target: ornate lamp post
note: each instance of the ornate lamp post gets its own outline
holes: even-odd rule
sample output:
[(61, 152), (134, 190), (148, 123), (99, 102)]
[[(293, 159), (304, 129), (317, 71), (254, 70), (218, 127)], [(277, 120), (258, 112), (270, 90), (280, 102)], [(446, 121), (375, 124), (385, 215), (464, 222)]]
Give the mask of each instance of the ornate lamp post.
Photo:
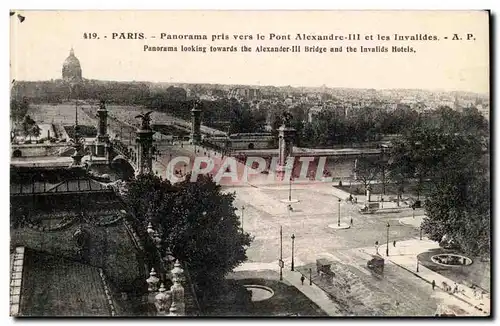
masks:
[(241, 229), (243, 233), (244, 231), (244, 216), (245, 206), (242, 206), (241, 221)]
[(283, 264), (283, 259), (282, 236), (282, 226), (280, 226), (280, 257), (279, 261), (280, 273), (280, 281), (284, 280), (283, 279), (282, 271), (284, 263)]
[(295, 236), (293, 233), (291, 237), (292, 241), (292, 256), (291, 267), (291, 271), (294, 271), (294, 244)]
[(386, 226), (387, 228), (387, 241), (386, 245), (387, 243), (386, 250), (386, 256), (389, 256), (389, 231), (390, 225), (388, 221)]
[(341, 208), (341, 200), (339, 197), (338, 202), (338, 225), (340, 228), (340, 224)]

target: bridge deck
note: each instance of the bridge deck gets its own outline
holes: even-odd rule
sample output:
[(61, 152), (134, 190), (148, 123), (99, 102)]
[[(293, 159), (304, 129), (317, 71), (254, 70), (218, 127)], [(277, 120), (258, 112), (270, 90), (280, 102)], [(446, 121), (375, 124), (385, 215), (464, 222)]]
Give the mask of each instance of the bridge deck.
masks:
[[(293, 150), (292, 156), (337, 156), (360, 155), (374, 155), (382, 153), (380, 149), (366, 148), (362, 148), (358, 149), (354, 148), (336, 149), (318, 149), (302, 148), (294, 147)], [(241, 154), (249, 156), (277, 156), (279, 153), (279, 149), (256, 149), (252, 150), (235, 150), (232, 154)]]

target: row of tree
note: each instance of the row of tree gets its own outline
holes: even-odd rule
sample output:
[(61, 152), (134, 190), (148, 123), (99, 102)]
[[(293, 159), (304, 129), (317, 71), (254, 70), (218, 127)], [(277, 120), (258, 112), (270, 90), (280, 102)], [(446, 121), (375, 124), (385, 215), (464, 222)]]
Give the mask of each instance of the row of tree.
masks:
[(422, 227), (432, 240), (441, 241), (444, 237), (450, 240), (464, 252), (471, 255), (490, 255), (490, 195), (489, 132), (488, 122), (475, 110), (471, 109), (459, 112), (441, 108), (425, 119), (420, 119), (397, 139), (392, 142), (392, 147), (381, 158), (359, 159), (354, 170), (358, 179), (367, 185), (373, 180), (377, 179), (395, 184), (400, 195), (409, 182), (417, 182), (417, 195), (426, 184), (427, 190), (425, 204), (426, 216)]
[(29, 138), (30, 143), (32, 137), (40, 137), (41, 130), (36, 121), (32, 119), (28, 113), (30, 108), (30, 104), (28, 100), (24, 99), (20, 101), (15, 99), (11, 99), (10, 106), (10, 111), (11, 121), (13, 124), (13, 131), (12, 135), (16, 135), (16, 131), (20, 131), (25, 137)]

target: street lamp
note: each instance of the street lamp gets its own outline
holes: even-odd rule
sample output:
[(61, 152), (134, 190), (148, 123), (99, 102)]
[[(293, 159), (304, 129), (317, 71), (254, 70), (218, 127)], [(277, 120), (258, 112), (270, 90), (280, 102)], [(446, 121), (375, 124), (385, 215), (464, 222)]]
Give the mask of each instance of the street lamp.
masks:
[(280, 258), (279, 262), (280, 272), (280, 281), (284, 280), (283, 279), (282, 271), (283, 267), (283, 259), (282, 236), (282, 226), (280, 226)]
[(386, 256), (389, 256), (389, 231), (390, 225), (388, 221), (386, 226), (387, 228), (387, 241), (386, 252)]
[(340, 228), (340, 222), (341, 208), (340, 203), (341, 205), (341, 200), (339, 197), (338, 202), (338, 225)]
[(244, 220), (244, 216), (245, 206), (242, 206), (241, 221), (241, 229), (243, 233), (244, 230), (243, 226)]
[(291, 237), (292, 241), (292, 256), (291, 267), (291, 271), (294, 271), (294, 241), (295, 237), (293, 233)]

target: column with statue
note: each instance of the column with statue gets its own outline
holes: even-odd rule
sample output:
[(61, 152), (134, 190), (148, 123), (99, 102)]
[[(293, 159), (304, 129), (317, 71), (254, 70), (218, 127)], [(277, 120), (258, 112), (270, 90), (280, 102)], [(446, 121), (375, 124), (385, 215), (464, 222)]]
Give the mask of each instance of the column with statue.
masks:
[[(285, 179), (287, 165), (287, 160), (292, 159), (293, 149), (293, 145), (296, 131), (291, 125), (292, 115), (288, 112), (284, 112), (282, 118), (283, 123), (278, 130), (279, 134), (279, 154), (277, 167), (277, 171), (278, 180), (283, 181), (289, 181)], [(293, 168), (293, 163), (290, 169), (290, 179)]]
[(197, 100), (194, 104), (194, 105), (191, 111), (192, 120), (191, 127), (191, 143), (194, 145), (199, 145), (201, 141), (201, 114), (202, 112), (201, 107), (202, 105), (201, 101)]
[(95, 140), (95, 145), (96, 143), (94, 155), (98, 157), (104, 157), (108, 156), (109, 144), (109, 136), (107, 130), (107, 122), (108, 112), (105, 105), (105, 101), (101, 100), (99, 108), (97, 111), (98, 121), (98, 126), (97, 130), (98, 130), (97, 136)]
[(135, 117), (141, 119), (141, 126), (137, 130), (137, 138), (136, 138), (138, 149), (137, 157), (137, 161), (138, 171), (136, 171), (136, 175), (143, 174), (148, 174), (152, 173), (153, 146), (153, 135), (154, 133), (150, 125), (150, 114), (154, 111), (150, 111), (146, 113)]

